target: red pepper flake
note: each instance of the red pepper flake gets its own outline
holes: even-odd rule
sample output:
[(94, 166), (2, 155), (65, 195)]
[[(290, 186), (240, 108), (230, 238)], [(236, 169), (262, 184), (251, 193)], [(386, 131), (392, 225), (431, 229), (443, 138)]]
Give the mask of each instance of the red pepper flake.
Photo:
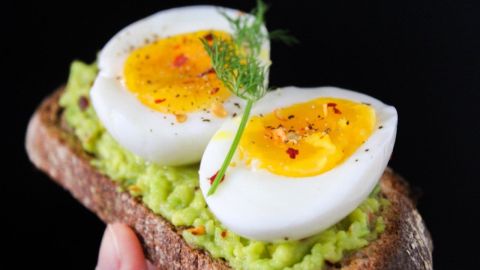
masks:
[(334, 111), (335, 114), (341, 114), (341, 111), (335, 107), (338, 105), (335, 103), (329, 103), (328, 102), (327, 107), (332, 107)]
[(213, 68), (209, 68), (209, 69), (203, 72), (198, 75), (199, 78), (203, 77), (209, 74), (215, 74), (215, 70)]
[(289, 147), (286, 152), (289, 156), (291, 159), (295, 159), (298, 154), (299, 154), (299, 150), (292, 148)]
[(153, 101), (157, 104), (159, 104), (167, 100), (165, 99), (167, 98), (159, 98), (161, 99), (156, 99)]
[(209, 93), (209, 94), (213, 95), (217, 93), (219, 91), (219, 87), (214, 87), (216, 88), (211, 89)]
[(226, 237), (228, 233), (227, 234), (227, 230), (226, 232), (225, 230), (221, 232), (221, 237), (224, 238)]
[(88, 108), (89, 104), (89, 102), (88, 98), (82, 95), (82, 97), (81, 95), (78, 101), (78, 105), (82, 111), (84, 111)]
[(208, 34), (204, 36), (204, 39), (210, 42), (210, 41), (214, 40), (212, 39), (214, 38), (212, 33), (208, 33)]
[[(209, 178), (210, 184), (211, 185), (212, 185), (214, 181), (218, 174), (218, 170), (214, 175)], [(221, 178), (220, 182), (223, 182), (224, 178), (225, 180), (225, 175), (223, 175), (222, 180)]]
[(176, 57), (173, 62), (173, 65), (176, 67), (180, 67), (184, 65), (188, 60), (188, 58), (183, 54), (181, 54), (177, 56)]

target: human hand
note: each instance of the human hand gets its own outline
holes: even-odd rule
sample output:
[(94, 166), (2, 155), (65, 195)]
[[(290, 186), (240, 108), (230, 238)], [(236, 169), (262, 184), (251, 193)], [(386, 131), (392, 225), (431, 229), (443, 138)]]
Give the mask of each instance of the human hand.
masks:
[(155, 269), (151, 263), (145, 259), (142, 247), (138, 239), (133, 230), (126, 225), (117, 223), (107, 225), (106, 229), (102, 238), (96, 270), (153, 270)]

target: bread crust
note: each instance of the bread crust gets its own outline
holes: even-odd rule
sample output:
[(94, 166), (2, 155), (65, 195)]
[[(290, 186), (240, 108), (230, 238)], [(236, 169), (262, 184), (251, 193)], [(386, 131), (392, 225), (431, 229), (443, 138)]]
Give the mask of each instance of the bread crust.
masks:
[[(28, 126), (26, 140), (26, 147), (29, 158), (35, 166), (46, 173), (56, 182), (67, 190), (86, 207), (96, 214), (105, 223), (122, 222), (133, 228), (141, 241), (147, 258), (159, 269), (180, 269), (184, 270), (209, 269), (231, 269), (225, 261), (214, 259), (204, 251), (190, 247), (181, 236), (181, 228), (177, 228), (160, 216), (155, 214), (127, 192), (122, 192), (117, 184), (97, 171), (89, 162), (91, 158), (81, 147), (76, 138), (62, 125), (61, 116), (62, 111), (58, 103), (63, 87), (45, 99), (33, 115)], [(366, 247), (346, 257), (340, 264), (328, 265), (325, 269), (343, 269), (347, 270), (372, 269), (432, 269), (432, 253), (433, 247), (430, 235), (415, 207), (415, 203), (407, 183), (388, 168), (382, 177), (381, 184), (381, 192), (392, 202), (383, 214), (386, 221), (386, 230), (381, 236)]]

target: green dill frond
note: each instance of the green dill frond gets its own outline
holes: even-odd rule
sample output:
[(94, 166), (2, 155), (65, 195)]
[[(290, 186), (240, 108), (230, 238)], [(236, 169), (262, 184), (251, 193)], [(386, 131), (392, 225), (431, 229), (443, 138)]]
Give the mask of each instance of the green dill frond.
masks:
[(269, 65), (258, 60), (261, 53), (262, 45), (270, 38), (280, 40), (287, 44), (295, 44), (297, 39), (289, 35), (286, 30), (277, 30), (273, 31), (269, 34), (264, 25), (267, 8), (266, 4), (261, 0), (257, 0), (257, 7), (248, 15), (229, 16), (223, 9), (219, 11), (228, 21), (233, 29), (232, 40), (221, 39), (215, 36), (211, 42), (201, 39), (204, 47), (211, 59), (212, 65), (218, 77), (231, 92), (245, 100), (257, 101), (265, 95), (267, 91), (266, 78), (268, 74)]
[(272, 40), (276, 40), (280, 41), (285, 44), (289, 46), (298, 44), (299, 42), (299, 40), (290, 34), (288, 30), (282, 29), (278, 29), (271, 31), (269, 34), (269, 38)]
[(230, 16), (224, 11), (219, 12), (228, 20), (230, 24), (233, 29), (233, 39), (236, 46), (257, 55), (260, 53), (261, 47), (263, 43), (268, 37), (268, 33), (264, 27), (265, 15), (267, 7), (263, 1), (257, 0), (257, 7), (249, 14), (253, 16), (249, 16), (241, 15), (234, 18)]
[(288, 35), (287, 31), (281, 30), (276, 30), (269, 34), (264, 26), (265, 14), (267, 7), (262, 0), (257, 0), (257, 7), (251, 12), (250, 16), (245, 15), (241, 15), (233, 17), (229, 15), (224, 11), (219, 11), (229, 22), (233, 30), (232, 39), (224, 39), (214, 35), (212, 40), (201, 39), (202, 43), (211, 60), (212, 66), (216, 73), (216, 75), (231, 92), (243, 99), (247, 101), (241, 120), (239, 127), (222, 166), (217, 173), (208, 193), (208, 195), (212, 195), (216, 190), (228, 167), (233, 157), (247, 123), (251, 109), (254, 103), (265, 95), (267, 91), (266, 75), (268, 76), (269, 64), (260, 61), (260, 56), (263, 44), (270, 38), (274, 38), (289, 44), (295, 43), (296, 39)]
[(259, 62), (257, 55), (251, 54), (239, 53), (235, 43), (220, 39), (215, 37), (210, 45), (207, 40), (202, 40), (204, 47), (211, 59), (212, 64), (217, 76), (227, 88), (242, 99), (255, 101), (264, 96), (266, 92), (266, 88), (264, 84), (267, 68)]

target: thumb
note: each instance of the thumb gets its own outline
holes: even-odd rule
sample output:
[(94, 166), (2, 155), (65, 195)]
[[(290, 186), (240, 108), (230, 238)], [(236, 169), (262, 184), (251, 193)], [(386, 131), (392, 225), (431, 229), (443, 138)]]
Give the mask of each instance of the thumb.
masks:
[(124, 270), (135, 269), (144, 270), (148, 269), (141, 245), (133, 230), (123, 224), (108, 224), (102, 240), (97, 265), (96, 270)]

